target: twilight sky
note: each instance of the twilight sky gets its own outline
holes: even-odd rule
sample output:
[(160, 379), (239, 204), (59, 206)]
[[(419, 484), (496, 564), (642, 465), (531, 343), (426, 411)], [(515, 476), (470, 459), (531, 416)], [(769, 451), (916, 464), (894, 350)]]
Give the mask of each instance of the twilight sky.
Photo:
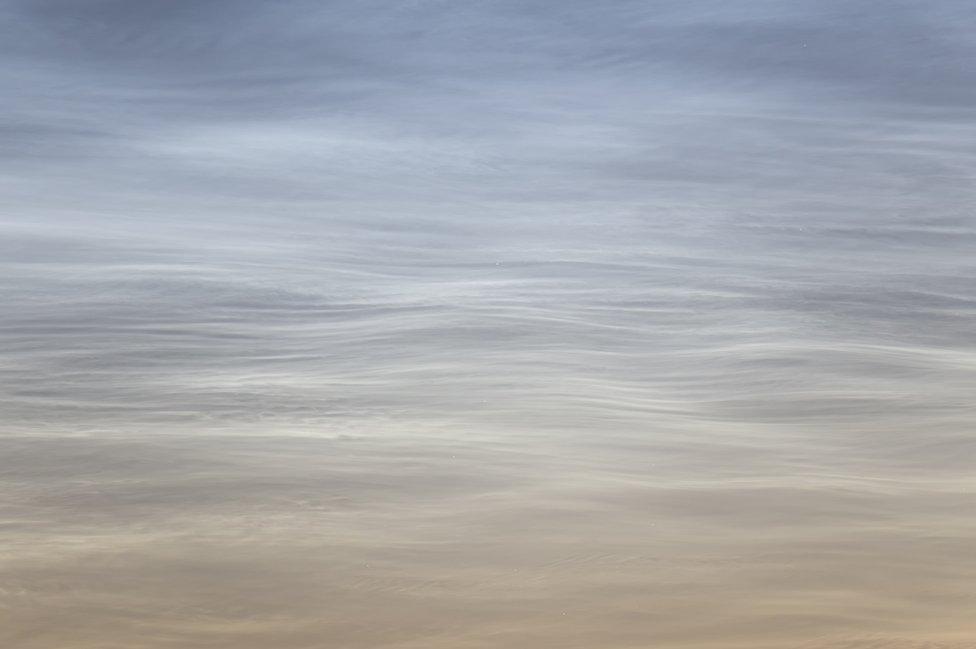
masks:
[(489, 649), (880, 649), (966, 649), (976, 642), (973, 407), (976, 287), (976, 5), (962, 1), (772, 0), (578, 1), (0, 0), (0, 569), (0, 644), (11, 649)]
[(261, 214), (353, 203), (361, 210), (388, 211), (390, 205), (517, 202), (534, 205), (607, 201), (637, 209), (722, 203), (731, 213), (760, 210), (758, 188), (814, 203), (841, 196), (845, 205), (880, 211), (878, 192), (938, 188), (943, 204), (965, 188), (966, 137), (976, 86), (972, 24), (976, 10), (964, 2), (613, 2), (275, 2), (192, 0), (3, 2), (4, 171), (10, 207), (37, 219), (80, 209), (102, 213), (139, 210), (147, 220), (225, 218), (216, 206)]
[[(791, 312), (814, 313), (836, 330), (893, 327), (906, 336), (934, 335), (950, 346), (971, 341), (970, 324), (946, 311), (920, 332), (918, 307), (954, 307), (970, 278), (973, 100), (976, 91), (972, 7), (962, 2), (532, 2), (325, 2), (33, 0), (3, 3), (2, 160), (4, 211), (0, 241), (11, 334), (53, 328), (45, 339), (30, 336), (1, 381), (10, 390), (44, 382), (23, 400), (12, 394), (13, 419), (110, 419), (118, 388), (151, 395), (170, 372), (183, 379), (223, 367), (210, 354), (236, 364), (254, 345), (243, 337), (276, 307), (327, 300), (486, 308), (523, 276), (503, 263), (603, 263), (651, 255), (663, 275), (693, 266), (704, 282), (748, 278), (768, 288), (759, 296)], [(210, 409), (250, 409), (253, 403), (217, 404), (183, 386), (169, 390), (173, 403), (157, 407), (206, 418)], [(643, 280), (623, 276), (602, 280), (579, 265), (550, 273), (555, 284), (576, 275), (578, 286), (638, 288)], [(478, 285), (451, 269), (469, 263), (512, 269), (504, 286)], [(382, 330), (401, 356), (423, 343)], [(106, 370), (79, 378), (69, 364)], [(459, 340), (460, 353), (482, 343)], [(290, 380), (280, 367), (269, 381)], [(928, 295), (936, 283), (948, 294)]]

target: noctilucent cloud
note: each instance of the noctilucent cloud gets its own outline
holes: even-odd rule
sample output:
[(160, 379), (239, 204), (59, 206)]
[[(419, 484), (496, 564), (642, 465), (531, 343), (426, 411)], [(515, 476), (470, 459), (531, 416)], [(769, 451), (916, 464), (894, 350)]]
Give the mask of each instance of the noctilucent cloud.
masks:
[(0, 11), (0, 644), (11, 649), (547, 649), (967, 649), (975, 644), (976, 500), (973, 495), (976, 268), (976, 5), (960, 2), (743, 0), (617, 1), (5, 0)]

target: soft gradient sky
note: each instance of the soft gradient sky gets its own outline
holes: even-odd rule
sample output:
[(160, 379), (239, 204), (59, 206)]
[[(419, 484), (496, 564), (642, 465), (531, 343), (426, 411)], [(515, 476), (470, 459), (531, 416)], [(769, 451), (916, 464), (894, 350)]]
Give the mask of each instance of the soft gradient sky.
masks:
[[(4, 290), (13, 332), (51, 333), (30, 339), (48, 353), (24, 353), (7, 364), (2, 384), (13, 390), (38, 380), (45, 384), (26, 401), (8, 397), (8, 425), (68, 417), (71, 427), (112, 419), (115, 406), (103, 402), (121, 387), (159, 399), (158, 384), (172, 371), (184, 381), (191, 364), (219, 372), (220, 364), (170, 353), (185, 341), (138, 338), (112, 327), (168, 321), (179, 333), (225, 301), (271, 309), (321, 289), (334, 298), (390, 301), (481, 299), (483, 294), (446, 269), (456, 263), (616, 261), (655, 250), (658, 261), (709, 257), (714, 273), (695, 263), (695, 271), (716, 279), (723, 265), (776, 266), (750, 271), (770, 288), (762, 297), (833, 319), (838, 327), (885, 326), (910, 337), (938, 336), (949, 346), (972, 342), (971, 322), (950, 317), (970, 281), (968, 254), (972, 233), (973, 100), (976, 93), (972, 5), (961, 2), (401, 2), (329, 2), (33, 0), (3, 3), (2, 132)], [(99, 369), (76, 385), (57, 384), (66, 360), (56, 352), (96, 345)], [(165, 406), (198, 418), (222, 407), (195, 390)], [(206, 353), (241, 358), (233, 324), (222, 320)], [(934, 299), (950, 310), (922, 325), (920, 307), (937, 308)], [(400, 272), (415, 262), (435, 269), (412, 271), (405, 293)], [(790, 265), (809, 281), (789, 283)], [(891, 304), (883, 325), (870, 318)]]
[(11, 649), (488, 649), (573, 649), (967, 649), (975, 644), (976, 502), (973, 497), (976, 269), (976, 4), (957, 1), (776, 0), (578, 1), (0, 0), (0, 644)]

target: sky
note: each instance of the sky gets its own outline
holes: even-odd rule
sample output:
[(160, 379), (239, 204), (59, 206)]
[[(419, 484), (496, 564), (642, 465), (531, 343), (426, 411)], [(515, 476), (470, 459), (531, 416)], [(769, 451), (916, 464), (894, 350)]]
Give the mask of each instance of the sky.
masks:
[(0, 639), (15, 649), (310, 648), (653, 647), (701, 649), (960, 649), (973, 645), (973, 407), (975, 258), (976, 5), (959, 1), (778, 0), (578, 1), (0, 0), (0, 482), (3, 525)]
[[(757, 209), (755, 187), (772, 184), (811, 201), (842, 191), (846, 202), (870, 209), (880, 191), (896, 187), (909, 194), (914, 183), (938, 184), (945, 203), (964, 190), (965, 139), (974, 91), (972, 9), (961, 2), (616, 2), (607, 7), (577, 2), (282, 2), (36, 0), (4, 3), (4, 169), (10, 200), (31, 218), (67, 214), (83, 205), (98, 213), (138, 209), (152, 219), (192, 219), (191, 213), (243, 210), (260, 214), (351, 203), (381, 212), (392, 204), (462, 203), (604, 201), (647, 208), (668, 201), (736, 200), (738, 210)], [(873, 160), (880, 147), (890, 158), (879, 169)]]
[[(951, 252), (971, 243), (973, 65), (972, 8), (961, 2), (616, 2), (609, 6), (569, 2), (282, 2), (34, 0), (3, 3), (3, 91), (3, 258), (9, 261), (5, 290), (13, 327), (62, 326), (56, 340), (37, 341), (52, 353), (20, 356), (4, 381), (9, 388), (43, 375), (48, 386), (64, 365), (52, 352), (63, 344), (67, 352), (121, 319), (141, 328), (167, 313), (177, 327), (225, 300), (272, 304), (303, 299), (325, 285), (336, 300), (406, 301), (396, 269), (370, 283), (365, 278), (396, 258), (420, 266), (407, 283), (421, 301), (458, 291), (477, 301), (478, 293), (444, 281), (454, 262), (609, 262), (657, 245), (669, 255), (748, 265), (783, 255), (825, 281), (786, 286), (781, 297), (798, 307), (845, 292), (887, 301), (929, 299), (916, 291), (919, 280), (946, 285), (954, 298), (970, 278)], [(121, 375), (105, 375), (106, 390), (145, 381), (142, 363), (105, 353), (98, 364), (120, 364)], [(968, 326), (942, 321), (938, 326), (950, 344), (969, 339)], [(929, 277), (887, 282), (891, 263)], [(836, 318), (857, 317), (849, 300), (832, 302)], [(82, 417), (106, 417), (92, 394)], [(915, 327), (912, 313), (900, 313), (888, 326)], [(206, 415), (201, 403), (176, 404), (174, 408)], [(183, 370), (172, 357), (158, 361), (159, 370)], [(874, 269), (861, 288), (842, 284)], [(17, 405), (29, 419), (43, 402)], [(131, 341), (150, 355), (158, 341)]]

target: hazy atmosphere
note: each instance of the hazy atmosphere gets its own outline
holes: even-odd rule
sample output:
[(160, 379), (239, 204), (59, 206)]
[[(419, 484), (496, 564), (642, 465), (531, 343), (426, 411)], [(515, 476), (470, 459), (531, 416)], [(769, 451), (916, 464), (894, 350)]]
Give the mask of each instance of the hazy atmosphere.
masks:
[(828, 0), (401, 0), (0, 0), (0, 647), (12, 649), (967, 649), (976, 646), (976, 217), (976, 5), (967, 1)]

